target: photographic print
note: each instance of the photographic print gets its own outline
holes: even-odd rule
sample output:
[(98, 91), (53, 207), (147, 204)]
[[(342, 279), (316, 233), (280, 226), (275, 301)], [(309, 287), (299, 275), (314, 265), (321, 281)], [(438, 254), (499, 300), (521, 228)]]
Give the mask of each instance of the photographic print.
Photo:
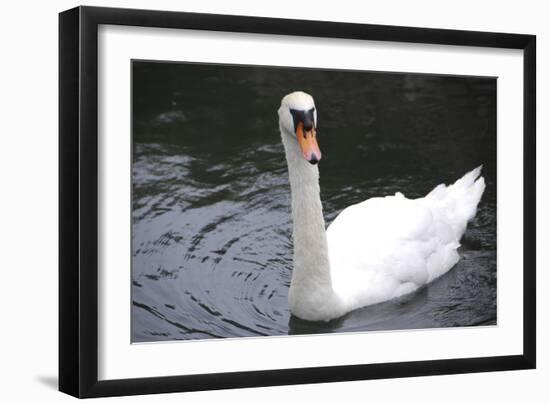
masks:
[(496, 137), (497, 79), (486, 77), (132, 60), (132, 270), (132, 343), (144, 342), (459, 327), (488, 326), (497, 324)]

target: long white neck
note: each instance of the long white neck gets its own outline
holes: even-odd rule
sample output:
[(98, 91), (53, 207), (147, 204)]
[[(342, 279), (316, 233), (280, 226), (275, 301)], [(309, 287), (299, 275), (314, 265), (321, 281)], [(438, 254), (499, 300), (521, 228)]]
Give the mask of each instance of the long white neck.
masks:
[(291, 189), (291, 201), (293, 225), (294, 266), (289, 294), (289, 302), (292, 313), (301, 318), (309, 320), (325, 320), (329, 317), (334, 317), (336, 312), (340, 311), (340, 303), (334, 294), (332, 286), (328, 249), (320, 194), (318, 166), (311, 164), (303, 158), (298, 143), (293, 135), (289, 134), (281, 126), (281, 134), (285, 150)]

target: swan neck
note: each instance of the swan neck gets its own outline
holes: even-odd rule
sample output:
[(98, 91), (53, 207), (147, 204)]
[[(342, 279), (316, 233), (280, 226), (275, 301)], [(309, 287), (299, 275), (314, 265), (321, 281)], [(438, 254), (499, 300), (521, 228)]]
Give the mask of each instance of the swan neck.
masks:
[(293, 227), (294, 259), (294, 267), (291, 286), (291, 291), (299, 289), (305, 293), (312, 292), (323, 295), (332, 294), (332, 289), (328, 251), (322, 205), (320, 197), (319, 174), (319, 169), (317, 165), (313, 165), (304, 159), (295, 137), (281, 129), (288, 167), (291, 191), (291, 200)]

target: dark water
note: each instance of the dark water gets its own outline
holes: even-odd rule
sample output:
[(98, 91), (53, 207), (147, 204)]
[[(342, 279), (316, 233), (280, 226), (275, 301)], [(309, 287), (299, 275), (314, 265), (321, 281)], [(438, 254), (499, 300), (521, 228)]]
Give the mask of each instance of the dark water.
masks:
[[(132, 342), (368, 330), (466, 326), (496, 324), (496, 79), (439, 76), (133, 62), (133, 154)], [(487, 187), (474, 221), (470, 224), (461, 247), (462, 259), (454, 269), (428, 286), (404, 298), (357, 310), (329, 323), (309, 323), (290, 316), (287, 299), (292, 267), (290, 195), (285, 157), (278, 130), (277, 110), (283, 94), (300, 89), (314, 95), (319, 115), (319, 143), (324, 156), (320, 164), (322, 198), (327, 225), (345, 207), (372, 197), (402, 192), (408, 197), (421, 197), (441, 182), (450, 183), (481, 163)]]

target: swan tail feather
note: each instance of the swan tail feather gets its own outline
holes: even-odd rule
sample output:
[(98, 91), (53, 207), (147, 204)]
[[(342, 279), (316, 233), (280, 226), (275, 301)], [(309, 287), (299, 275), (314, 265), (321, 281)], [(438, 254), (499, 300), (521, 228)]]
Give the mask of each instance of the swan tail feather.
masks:
[(449, 186), (442, 184), (438, 186), (427, 195), (426, 199), (438, 210), (444, 214), (455, 232), (456, 239), (460, 240), (466, 228), (468, 222), (474, 218), (476, 214), (478, 205), (480, 201), (486, 186), (484, 178), (481, 175), (482, 166), (481, 165), (467, 173), (453, 184)]

